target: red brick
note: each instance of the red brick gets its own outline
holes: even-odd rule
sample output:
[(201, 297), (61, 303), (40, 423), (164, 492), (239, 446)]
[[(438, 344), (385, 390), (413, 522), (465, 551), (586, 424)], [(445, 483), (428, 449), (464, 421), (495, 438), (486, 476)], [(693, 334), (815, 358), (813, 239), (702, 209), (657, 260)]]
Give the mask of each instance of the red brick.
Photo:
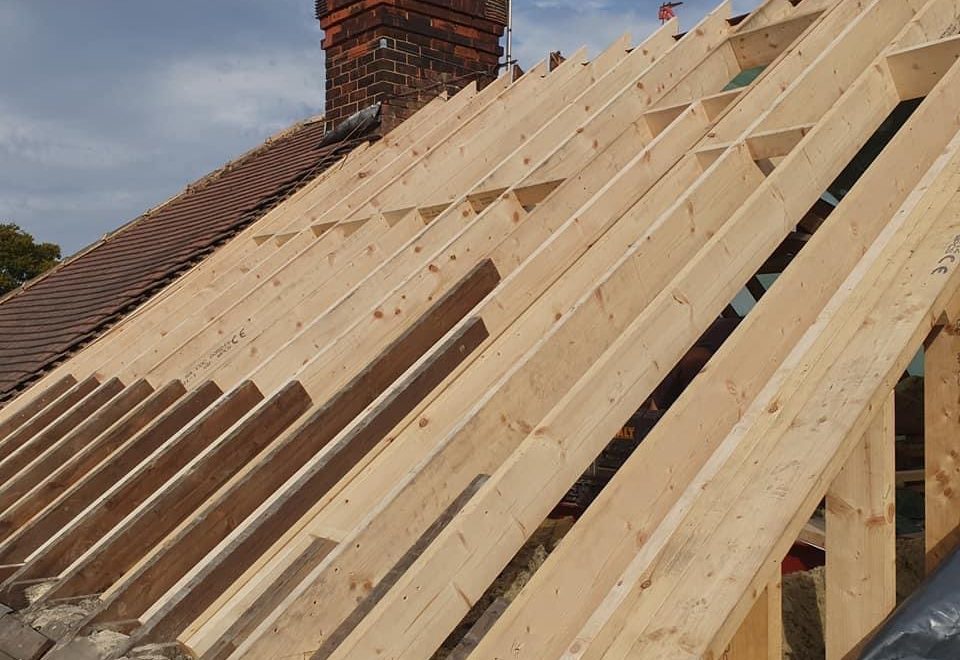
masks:
[(325, 31), (324, 46), (327, 51), (327, 118), (336, 123), (375, 98), (384, 102), (383, 127), (388, 130), (443, 90), (453, 93), (475, 78), (482, 87), (496, 76), (495, 67), (501, 52), (499, 41), (504, 29), (502, 0), (325, 0), (317, 4), (318, 17)]

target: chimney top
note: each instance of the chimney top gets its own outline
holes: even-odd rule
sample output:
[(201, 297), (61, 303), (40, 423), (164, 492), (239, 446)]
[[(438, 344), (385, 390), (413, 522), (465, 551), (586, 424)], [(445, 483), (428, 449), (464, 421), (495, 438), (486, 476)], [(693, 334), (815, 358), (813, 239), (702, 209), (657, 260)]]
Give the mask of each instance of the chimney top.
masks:
[(499, 43), (507, 22), (507, 0), (316, 0), (316, 14), (325, 33), (323, 44), (326, 54), (326, 118), (335, 125), (359, 110), (374, 103), (381, 103), (384, 130), (390, 130), (441, 92), (455, 93), (474, 80), (483, 86), (497, 77), (502, 50)]

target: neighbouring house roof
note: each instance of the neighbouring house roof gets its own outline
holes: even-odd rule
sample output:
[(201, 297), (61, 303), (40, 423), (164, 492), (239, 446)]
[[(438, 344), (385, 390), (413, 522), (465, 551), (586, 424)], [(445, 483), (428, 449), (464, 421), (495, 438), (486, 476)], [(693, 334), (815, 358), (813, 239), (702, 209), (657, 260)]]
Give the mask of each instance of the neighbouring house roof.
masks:
[(10, 397), (139, 306), (241, 230), (259, 218), (359, 144), (370, 139), (376, 123), (359, 123), (351, 133), (326, 134), (322, 119), (301, 122), (215, 172), (188, 186), (181, 194), (145, 214), (0, 301), (0, 401)]

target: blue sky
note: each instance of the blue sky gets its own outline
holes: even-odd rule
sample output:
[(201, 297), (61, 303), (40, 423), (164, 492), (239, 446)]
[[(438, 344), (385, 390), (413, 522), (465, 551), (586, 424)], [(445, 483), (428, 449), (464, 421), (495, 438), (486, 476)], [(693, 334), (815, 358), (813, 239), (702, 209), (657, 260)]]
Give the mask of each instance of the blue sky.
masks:
[[(68, 255), (180, 191), (187, 184), (246, 151), (290, 123), (323, 112), (322, 32), (313, 16), (313, 0), (0, 0), (0, 221), (16, 222), (40, 240), (58, 242)], [(584, 44), (595, 54), (626, 30), (638, 41), (655, 27), (659, 0), (515, 0), (515, 51), (521, 63), (528, 66), (554, 49), (569, 53)], [(680, 10), (682, 24), (688, 27), (717, 3), (713, 0), (687, 0)], [(742, 11), (756, 3), (740, 0), (734, 8)]]

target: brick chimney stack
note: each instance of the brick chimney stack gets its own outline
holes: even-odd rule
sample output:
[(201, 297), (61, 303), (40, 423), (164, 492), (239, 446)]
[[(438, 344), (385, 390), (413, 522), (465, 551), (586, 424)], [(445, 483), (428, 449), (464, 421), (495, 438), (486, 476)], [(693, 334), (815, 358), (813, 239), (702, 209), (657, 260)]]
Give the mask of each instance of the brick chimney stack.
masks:
[(386, 133), (444, 90), (452, 94), (476, 79), (480, 87), (496, 78), (502, 50), (499, 43), (507, 22), (507, 0), (316, 0), (316, 14), (325, 33), (323, 44), (326, 54), (326, 116), (332, 127), (357, 111), (376, 102), (383, 102), (382, 125)]

